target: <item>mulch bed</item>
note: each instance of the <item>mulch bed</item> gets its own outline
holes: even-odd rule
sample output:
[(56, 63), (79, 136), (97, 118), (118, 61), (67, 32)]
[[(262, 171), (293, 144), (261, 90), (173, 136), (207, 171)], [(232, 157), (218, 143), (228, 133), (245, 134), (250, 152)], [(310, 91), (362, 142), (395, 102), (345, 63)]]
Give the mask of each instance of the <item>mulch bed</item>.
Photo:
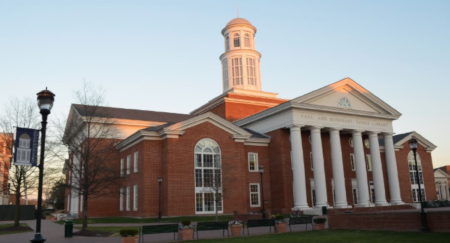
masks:
[(0, 232), (8, 232), (25, 231), (32, 231), (34, 230), (27, 226), (19, 226), (17, 227), (1, 228), (0, 227)]
[(86, 230), (84, 231), (78, 231), (73, 233), (74, 236), (78, 236), (93, 237), (109, 237), (115, 233), (104, 232), (98, 231), (94, 231)]

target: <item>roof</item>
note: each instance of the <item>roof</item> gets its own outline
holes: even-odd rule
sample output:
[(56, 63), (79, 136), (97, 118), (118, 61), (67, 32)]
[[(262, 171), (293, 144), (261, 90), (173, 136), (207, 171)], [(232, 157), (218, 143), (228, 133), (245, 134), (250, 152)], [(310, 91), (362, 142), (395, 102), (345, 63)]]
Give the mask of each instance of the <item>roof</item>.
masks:
[[(395, 144), (412, 133), (414, 132), (407, 132), (409, 133), (405, 133), (396, 135), (393, 136), (393, 144)], [(384, 138), (380, 138), (382, 139), (379, 139), (379, 144), (380, 146), (384, 146)]]
[(245, 130), (250, 133), (252, 138), (269, 138), (271, 137), (262, 133), (259, 133), (250, 129), (246, 128), (242, 128)]
[[(148, 121), (169, 122), (179, 122), (193, 117), (193, 115), (174, 113), (153, 111), (143, 110), (129, 109), (112, 107), (108, 107), (98, 106), (95, 112), (95, 117), (103, 117), (123, 119), (136, 120)], [(81, 116), (87, 116), (89, 112), (89, 108), (94, 108), (94, 106), (88, 106), (77, 104), (71, 104)]]
[(235, 18), (228, 22), (226, 26), (228, 26), (238, 24), (245, 24), (252, 25), (249, 21), (243, 18)]
[(168, 122), (168, 123), (157, 126), (152, 126), (141, 130), (148, 131), (158, 131), (166, 127), (170, 126), (174, 124), (174, 122)]

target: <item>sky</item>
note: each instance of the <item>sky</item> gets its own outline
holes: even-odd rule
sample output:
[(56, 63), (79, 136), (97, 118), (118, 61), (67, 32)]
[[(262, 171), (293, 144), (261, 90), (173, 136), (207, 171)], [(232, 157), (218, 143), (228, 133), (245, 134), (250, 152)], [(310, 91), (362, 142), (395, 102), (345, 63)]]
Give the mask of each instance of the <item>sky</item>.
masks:
[(104, 89), (108, 106), (180, 113), (189, 113), (222, 93), (221, 65), (218, 57), (225, 51), (221, 31), (228, 21), (236, 17), (239, 5), (239, 16), (248, 20), (256, 27), (256, 50), (261, 53), (261, 74), (263, 91), (279, 93), (280, 98), (292, 99), (349, 76), (403, 114), (393, 125), (397, 134), (414, 130), (439, 147), (432, 153), (434, 167), (450, 164), (449, 122), (450, 118), (450, 1), (440, 0), (377, 0), (367, 0), (249, 1), (240, 0), (214, 1), (87, 0), (45, 1), (39, 0), (19, 1), (0, 0), (0, 115), (11, 98), (35, 97), (36, 93), (47, 87), (56, 94), (54, 107), (49, 119), (68, 115), (70, 104), (75, 102), (74, 91), (79, 90), (85, 80)]

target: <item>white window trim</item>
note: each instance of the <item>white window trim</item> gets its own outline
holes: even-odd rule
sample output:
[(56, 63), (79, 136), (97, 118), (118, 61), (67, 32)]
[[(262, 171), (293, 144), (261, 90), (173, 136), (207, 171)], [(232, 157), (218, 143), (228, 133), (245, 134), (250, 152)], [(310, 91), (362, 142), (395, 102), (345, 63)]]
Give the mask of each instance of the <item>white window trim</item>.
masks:
[(120, 177), (123, 177), (124, 173), (124, 160), (125, 159), (121, 158), (120, 163)]
[(133, 160), (134, 158), (134, 163), (133, 167), (134, 173), (137, 173), (138, 171), (138, 163), (139, 153), (138, 151), (134, 153), (134, 157)]
[(366, 154), (366, 165), (367, 171), (372, 171), (372, 165), (371, 156), (370, 154)]
[(137, 211), (138, 209), (138, 185), (134, 185), (133, 188), (133, 211)]
[[(352, 171), (356, 171), (356, 164), (355, 157), (353, 153), (351, 153), (350, 156), (351, 169)], [(353, 164), (352, 162), (353, 160)]]
[[(260, 184), (258, 183), (250, 183), (249, 185), (249, 189), (250, 203), (250, 207), (261, 207), (260, 189)], [(254, 194), (256, 193), (251, 191), (251, 187), (252, 185), (256, 185), (258, 188), (258, 193), (257, 191), (258, 199), (258, 205), (252, 205), (251, 197), (253, 193)]]
[(120, 188), (120, 201), (119, 210), (122, 211), (123, 211), (123, 198), (124, 200), (123, 195), (124, 197), (123, 192), (123, 188)]
[(130, 187), (126, 187), (126, 211), (130, 211)]
[[(250, 172), (259, 172), (259, 168), (258, 153), (250, 152), (248, 154), (248, 168)], [(251, 170), (250, 167), (250, 158), (253, 154), (255, 157), (255, 163), (254, 170)]]
[(126, 174), (129, 175), (130, 174), (130, 170), (131, 168), (130, 169), (131, 165), (131, 155), (128, 155), (127, 158), (127, 163)]

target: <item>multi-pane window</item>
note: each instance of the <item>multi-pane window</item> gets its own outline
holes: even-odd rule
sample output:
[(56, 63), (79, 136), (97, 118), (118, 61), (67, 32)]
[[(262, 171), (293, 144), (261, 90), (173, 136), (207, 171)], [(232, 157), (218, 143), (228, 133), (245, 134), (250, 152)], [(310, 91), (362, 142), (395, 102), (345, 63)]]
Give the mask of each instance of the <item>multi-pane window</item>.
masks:
[(259, 184), (255, 183), (251, 183), (250, 186), (250, 206), (253, 207), (259, 207), (260, 205), (260, 198), (259, 194), (260, 192), (259, 188)]
[(129, 211), (130, 211), (130, 187), (126, 187), (126, 210)]
[(235, 34), (234, 37), (234, 41), (233, 39), (234, 45), (234, 47), (240, 47), (240, 36), (239, 34)]
[(136, 211), (137, 211), (138, 207), (138, 185), (134, 185), (133, 188), (133, 210)]
[(255, 59), (251, 58), (246, 58), (247, 64), (247, 72), (248, 84), (251, 85), (255, 85), (256, 83), (256, 72), (255, 63)]
[(372, 202), (375, 203), (375, 195), (374, 188), (374, 184), (373, 182), (369, 182), (370, 193), (371, 199)]
[(122, 211), (123, 211), (123, 188), (120, 188), (120, 205), (119, 210)]
[(120, 176), (123, 177), (124, 173), (124, 161), (123, 157), (120, 161)]
[(245, 34), (244, 39), (244, 46), (246, 47), (250, 47), (250, 36), (247, 32), (247, 34)]
[(310, 152), (310, 158), (311, 170), (315, 169), (314, 168), (313, 159), (313, 154), (314, 153)]
[(233, 85), (242, 85), (243, 83), (243, 79), (242, 62), (242, 58), (240, 57), (235, 57), (237, 58), (232, 58), (232, 69)]
[(316, 204), (316, 198), (315, 189), (313, 189), (311, 190), (312, 196), (312, 205), (315, 206)]
[(352, 191), (353, 198), (354, 204), (357, 204), (358, 202), (358, 198), (357, 189), (353, 188)]
[(368, 171), (372, 171), (372, 163), (370, 154), (367, 154), (366, 157), (366, 163), (367, 169)]
[(420, 180), (420, 184), (424, 184), (423, 183), (423, 176), (421, 163), (421, 159), (419, 155), (417, 154), (416, 153), (417, 163), (417, 167), (419, 175), (419, 181), (417, 179), (417, 175), (415, 163), (414, 155), (412, 151), (408, 153), (408, 159), (410, 174), (410, 180), (412, 185), (417, 184), (419, 184), (419, 182)]
[[(197, 144), (195, 148), (194, 161), (195, 169), (194, 174), (195, 172), (196, 210), (197, 213), (202, 213), (215, 212), (216, 206), (219, 212), (222, 210), (222, 193), (221, 156), (220, 149), (217, 143), (211, 139), (202, 139)], [(214, 200), (216, 196), (218, 200)]]
[(356, 166), (354, 154), (350, 154), (350, 158), (351, 166), (352, 171), (355, 171), (356, 170)]
[[(413, 200), (414, 202), (418, 202), (420, 201), (419, 198), (419, 189), (412, 189), (412, 194)], [(422, 201), (426, 201), (426, 198), (424, 189), (421, 189)]]
[(227, 88), (229, 87), (228, 84), (228, 64), (227, 59), (224, 59), (222, 62), (223, 78), (223, 82), (225, 87), (223, 88)]
[(127, 158), (127, 163), (126, 174), (129, 175), (130, 174), (131, 160), (131, 155), (128, 155)]
[(134, 163), (133, 167), (134, 173), (137, 173), (138, 171), (138, 152), (135, 152), (134, 155)]
[(231, 50), (230, 49), (230, 40), (228, 34), (225, 39), (226, 43), (225, 42), (226, 50), (227, 51)]
[(250, 171), (257, 171), (259, 170), (258, 163), (258, 154), (256, 153), (248, 153), (249, 170)]

